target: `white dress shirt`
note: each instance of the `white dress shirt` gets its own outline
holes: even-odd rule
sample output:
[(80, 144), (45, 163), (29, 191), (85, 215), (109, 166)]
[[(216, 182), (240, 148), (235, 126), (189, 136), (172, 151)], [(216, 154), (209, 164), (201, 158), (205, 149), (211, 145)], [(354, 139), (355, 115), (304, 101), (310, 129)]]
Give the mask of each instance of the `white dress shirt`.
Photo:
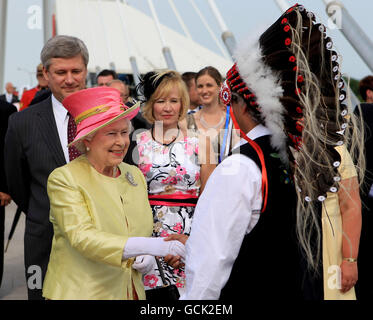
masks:
[(68, 138), (67, 134), (68, 126), (68, 113), (64, 106), (55, 98), (53, 94), (52, 95), (52, 104), (53, 112), (56, 123), (58, 133), (61, 144), (67, 164), (69, 162), (68, 143)]
[(6, 92), (5, 93), (6, 100), (8, 103), (12, 103), (13, 95), (13, 94)]
[[(186, 243), (186, 291), (180, 300), (215, 300), (219, 298), (222, 289), (228, 280), (234, 263), (237, 257), (245, 235), (253, 229), (259, 219), (262, 202), (262, 192), (261, 188), (262, 176), (261, 171), (254, 161), (244, 155), (236, 154), (228, 157), (213, 171), (197, 204), (194, 214), (190, 236)], [(252, 140), (271, 133), (265, 126), (258, 125), (246, 135)], [(236, 146), (248, 143), (243, 138)]]

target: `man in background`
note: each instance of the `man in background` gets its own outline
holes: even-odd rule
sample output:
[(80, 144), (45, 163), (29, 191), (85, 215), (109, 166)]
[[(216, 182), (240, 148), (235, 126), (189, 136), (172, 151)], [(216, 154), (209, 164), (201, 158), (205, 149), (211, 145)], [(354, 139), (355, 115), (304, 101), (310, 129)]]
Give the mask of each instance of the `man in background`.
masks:
[(118, 77), (115, 71), (106, 69), (104, 69), (98, 74), (96, 79), (97, 81), (97, 85), (100, 86), (107, 86), (107, 84), (111, 81), (115, 79), (118, 79)]
[(115, 79), (110, 81), (106, 84), (108, 87), (112, 87), (118, 90), (122, 99), (124, 104), (128, 104), (129, 102), (132, 106), (132, 98), (130, 97), (130, 93), (128, 85), (122, 81), (118, 79)]
[(190, 100), (190, 105), (188, 110), (188, 114), (191, 114), (196, 112), (201, 109), (200, 97), (199, 96), (196, 89), (196, 83), (195, 78), (197, 74), (198, 73), (192, 72), (186, 72), (182, 74), (182, 78), (184, 81), (187, 87)]
[(12, 104), (15, 103), (19, 102), (18, 95), (16, 95), (16, 91), (15, 88), (11, 82), (7, 82), (5, 87), (6, 91), (5, 94), (1, 95), (0, 96), (0, 100), (2, 100)]
[(28, 107), (38, 92), (49, 89), (48, 88), (48, 83), (43, 74), (43, 67), (41, 63), (37, 66), (36, 71), (36, 77), (38, 82), (37, 86), (31, 89), (24, 92), (21, 99), (20, 104), (20, 111), (21, 111)]

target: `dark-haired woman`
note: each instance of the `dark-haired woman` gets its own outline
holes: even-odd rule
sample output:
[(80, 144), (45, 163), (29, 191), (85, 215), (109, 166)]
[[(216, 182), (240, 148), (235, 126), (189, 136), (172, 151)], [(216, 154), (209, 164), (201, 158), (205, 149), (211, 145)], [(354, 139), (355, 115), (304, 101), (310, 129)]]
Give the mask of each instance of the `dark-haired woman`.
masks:
[[(189, 96), (185, 85), (180, 75), (174, 71), (167, 71), (162, 73), (156, 73), (152, 72), (145, 75), (140, 86), (146, 101), (143, 111), (144, 118), (154, 126), (150, 129), (137, 135), (137, 148), (139, 155), (139, 161), (138, 166), (143, 173), (148, 185), (149, 200), (153, 211), (154, 226), (153, 237), (167, 237), (173, 234), (189, 235), (195, 206), (198, 198), (207, 180), (215, 165), (210, 164), (208, 142), (201, 138), (193, 131), (187, 131), (185, 127), (180, 126), (179, 122), (185, 118), (189, 104)], [(167, 284), (174, 284), (182, 291), (185, 286), (185, 274), (183, 268), (174, 269), (160, 259), (166, 279)], [(152, 270), (145, 275), (144, 280), (145, 289), (149, 290), (163, 285), (155, 259)]]

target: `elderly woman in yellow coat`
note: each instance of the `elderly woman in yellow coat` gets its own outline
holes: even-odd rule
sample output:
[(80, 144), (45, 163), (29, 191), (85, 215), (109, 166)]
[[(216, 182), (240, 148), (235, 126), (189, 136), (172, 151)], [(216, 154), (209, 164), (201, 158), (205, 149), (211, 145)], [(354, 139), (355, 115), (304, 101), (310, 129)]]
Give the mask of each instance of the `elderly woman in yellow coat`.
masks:
[(53, 171), (48, 180), (48, 193), (51, 205), (50, 218), (54, 228), (54, 235), (49, 263), (43, 287), (43, 296), (48, 299), (145, 299), (145, 295), (142, 278), (154, 256), (165, 256), (169, 254), (177, 256), (184, 256), (184, 247), (179, 241), (164, 241), (158, 238), (150, 238), (153, 226), (152, 215), (148, 200), (146, 183), (140, 169), (122, 162), (129, 145), (129, 120), (138, 113), (138, 105), (128, 108), (121, 102), (119, 90), (106, 87), (101, 87), (83, 90), (72, 94), (62, 102), (65, 107), (74, 118), (77, 125), (77, 134), (74, 141), (69, 146), (73, 145), (84, 154), (64, 166)]

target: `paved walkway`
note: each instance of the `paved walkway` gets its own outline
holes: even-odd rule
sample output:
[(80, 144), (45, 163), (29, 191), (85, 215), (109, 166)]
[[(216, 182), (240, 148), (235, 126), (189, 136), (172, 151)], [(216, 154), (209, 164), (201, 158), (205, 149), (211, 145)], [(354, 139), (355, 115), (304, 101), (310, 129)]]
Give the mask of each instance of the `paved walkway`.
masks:
[[(15, 232), (7, 250), (4, 255), (4, 271), (2, 283), (0, 289), (0, 300), (27, 300), (27, 291), (24, 270), (24, 259), (23, 240), (25, 224), (25, 215), (22, 213)], [(6, 207), (5, 214), (5, 240), (4, 247), (6, 244), (10, 229), (16, 210), (16, 206), (13, 201), (11, 204)]]

